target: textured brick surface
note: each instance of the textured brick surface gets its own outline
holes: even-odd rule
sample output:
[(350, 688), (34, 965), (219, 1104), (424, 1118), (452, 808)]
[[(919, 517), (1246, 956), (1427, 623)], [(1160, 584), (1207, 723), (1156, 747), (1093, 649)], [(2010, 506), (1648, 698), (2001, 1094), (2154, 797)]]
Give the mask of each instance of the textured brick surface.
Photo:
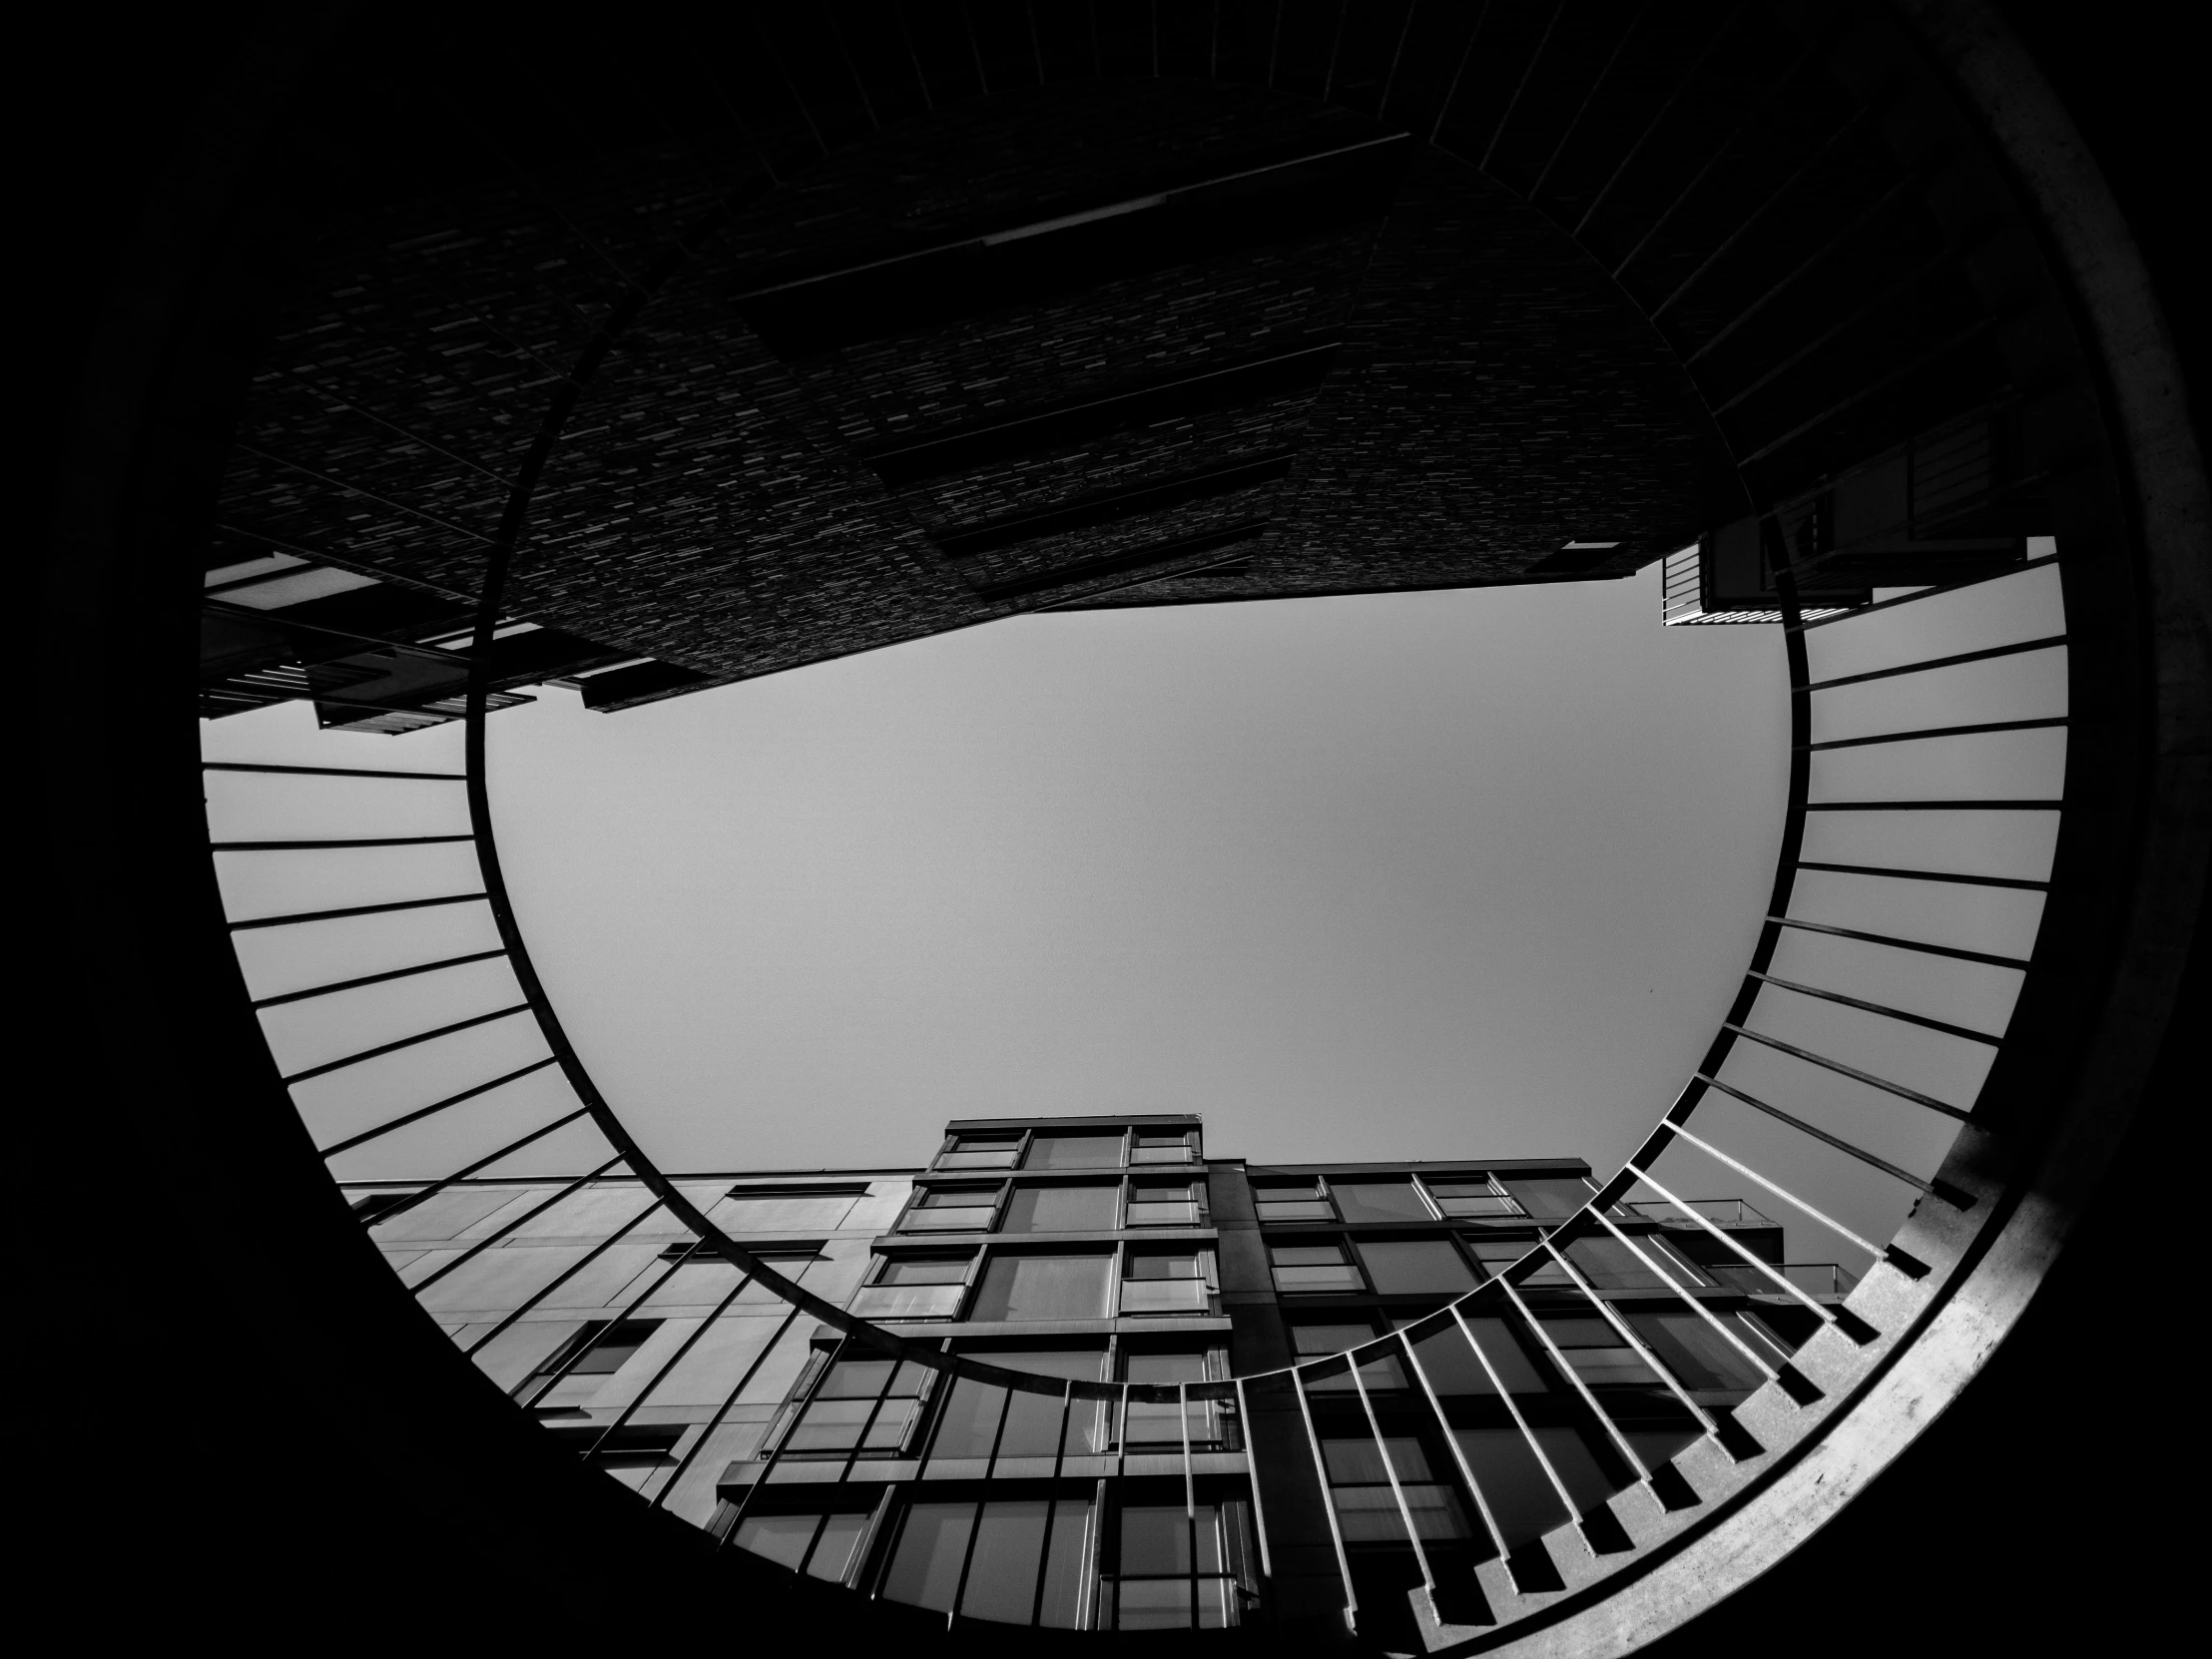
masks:
[[(474, 592), (519, 471), (582, 364), (588, 380), (546, 452), (514, 559), (509, 610), (724, 682), (1052, 604), (1127, 606), (1520, 581), (1570, 539), (1623, 544), (1582, 576), (1616, 576), (1748, 508), (1744, 480), (1778, 490), (1882, 434), (1893, 401), (1981, 395), (1979, 359), (1945, 342), (1972, 318), (1956, 275), (1928, 262), (1931, 232), (1868, 125), (1830, 145), (1850, 104), (1784, 28), (1719, 29), (1726, 7), (1694, 5), (1634, 22), (1624, 6), (1553, 38), (1546, 5), (1318, 11), (1102, 5), (1081, 14), (906, 6), (896, 32), (837, 29), (819, 7), (781, 11), (680, 67), (578, 63), (513, 92), (513, 109), (406, 106), (413, 148), (389, 160), (372, 119), (350, 153), (376, 205), (323, 218), (270, 280), (288, 297), (229, 475), (214, 563), (276, 546), (464, 597)], [(1166, 256), (907, 331), (827, 310), (829, 332), (754, 332), (762, 290), (1360, 144), (1410, 133), (1394, 188), (1362, 174), (1374, 211), (1291, 207), (1280, 234), (1180, 262)], [(866, 454), (1327, 341), (1343, 341), (1324, 383), (1144, 421), (886, 488)], [(945, 540), (983, 525), (1290, 449), (1296, 465), (1281, 479), (948, 558)], [(1228, 568), (1140, 583), (1143, 550), (1265, 519)], [(1795, 278), (1839, 220), (1896, 201), (1832, 272)]]

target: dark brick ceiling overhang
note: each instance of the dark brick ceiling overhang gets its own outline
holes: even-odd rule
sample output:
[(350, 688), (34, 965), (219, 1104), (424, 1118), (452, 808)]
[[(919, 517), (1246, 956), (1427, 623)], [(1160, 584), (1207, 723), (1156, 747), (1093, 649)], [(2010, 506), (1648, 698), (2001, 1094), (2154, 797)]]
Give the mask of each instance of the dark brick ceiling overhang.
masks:
[(448, 597), (476, 593), (492, 547), (513, 541), (509, 613), (656, 662), (588, 683), (612, 707), (1030, 611), (1346, 594), (1619, 575), (1901, 434), (1901, 422), (1985, 399), (2005, 381), (1939, 198), (1951, 159), (1910, 120), (1911, 88), (1857, 8), (1590, 5), (1479, 8), (1096, 7), (1090, 28), (1049, 8), (810, 8), (686, 26), (688, 43), (534, 44), (511, 75), (494, 27), (453, 22), (433, 71), (385, 39), (300, 127), (292, 189), (321, 193), (274, 284), (278, 321), (231, 463), (213, 565), (280, 549)]

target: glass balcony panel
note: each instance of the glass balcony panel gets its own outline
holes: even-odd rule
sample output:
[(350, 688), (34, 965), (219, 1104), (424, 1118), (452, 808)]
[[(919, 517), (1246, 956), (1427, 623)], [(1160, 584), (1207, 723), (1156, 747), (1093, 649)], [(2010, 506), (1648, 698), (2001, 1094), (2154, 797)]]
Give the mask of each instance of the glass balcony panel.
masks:
[(1433, 1217), (1411, 1180), (1364, 1182), (1331, 1181), (1331, 1190), (1343, 1219), (1354, 1222), (1427, 1221)]
[(1307, 1198), (1308, 1199), (1261, 1200), (1256, 1205), (1259, 1218), (1264, 1221), (1329, 1221), (1335, 1219), (1335, 1210), (1326, 1200)]
[(1198, 1205), (1192, 1200), (1174, 1201), (1132, 1201), (1128, 1207), (1128, 1223), (1131, 1227), (1148, 1226), (1198, 1226), (1200, 1222)]
[(857, 1317), (873, 1321), (901, 1321), (931, 1319), (950, 1319), (957, 1316), (966, 1288), (961, 1285), (878, 1285), (859, 1289), (850, 1305), (850, 1312)]
[(1014, 1167), (1018, 1154), (1018, 1147), (961, 1150), (940, 1154), (933, 1167), (940, 1169), (1005, 1169)]
[(1024, 1167), (1031, 1169), (1118, 1168), (1122, 1164), (1123, 1138), (1118, 1135), (1075, 1134), (1061, 1135), (1040, 1134), (1035, 1137)]
[(1209, 1289), (1204, 1279), (1131, 1279), (1123, 1281), (1121, 1311), (1125, 1315), (1182, 1314), (1204, 1314), (1210, 1310)]
[(1284, 1293), (1347, 1292), (1355, 1294), (1365, 1289), (1358, 1270), (1346, 1265), (1332, 1266), (1279, 1266), (1274, 1269), (1277, 1288)]
[(1446, 1217), (1454, 1219), (1485, 1220), (1519, 1219), (1525, 1214), (1512, 1198), (1492, 1193), (1456, 1195), (1439, 1193), (1435, 1195), (1438, 1207)]
[(900, 1232), (988, 1232), (996, 1212), (994, 1206), (980, 1207), (914, 1209), (909, 1211), (900, 1224)]

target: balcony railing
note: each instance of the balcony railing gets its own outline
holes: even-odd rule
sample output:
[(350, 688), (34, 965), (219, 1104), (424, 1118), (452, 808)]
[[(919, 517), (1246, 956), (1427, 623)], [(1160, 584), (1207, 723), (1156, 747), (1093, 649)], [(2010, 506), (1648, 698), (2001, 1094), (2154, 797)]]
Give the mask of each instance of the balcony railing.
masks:
[(1698, 1223), (1681, 1212), (1686, 1209), (1719, 1227), (1775, 1227), (1777, 1223), (1742, 1199), (1687, 1200), (1680, 1208), (1663, 1201), (1635, 1201), (1621, 1207), (1637, 1219), (1656, 1222), (1665, 1227), (1697, 1230)]

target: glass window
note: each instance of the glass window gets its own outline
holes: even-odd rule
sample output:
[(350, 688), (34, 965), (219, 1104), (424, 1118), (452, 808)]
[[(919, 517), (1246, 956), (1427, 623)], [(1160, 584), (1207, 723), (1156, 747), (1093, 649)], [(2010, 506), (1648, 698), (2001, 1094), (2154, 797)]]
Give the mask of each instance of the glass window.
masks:
[(1359, 1252), (1378, 1293), (1385, 1295), (1440, 1294), (1455, 1296), (1475, 1286), (1476, 1276), (1450, 1240), (1364, 1240), (1359, 1241)]
[(1133, 1136), (1131, 1159), (1132, 1164), (1176, 1164), (1192, 1162), (1193, 1154), (1187, 1135), (1181, 1132), (1167, 1133), (1140, 1132)]
[(1436, 1476), (1420, 1440), (1410, 1435), (1387, 1435), (1380, 1443), (1371, 1435), (1322, 1440), (1322, 1449), (1342, 1532), (1346, 1543), (1405, 1541), (1404, 1520), (1388, 1480), (1394, 1470), (1408, 1511), (1423, 1541), (1452, 1540), (1472, 1535), (1456, 1493)]
[[(932, 1459), (989, 1457), (995, 1454), (1001, 1457), (1052, 1457), (1062, 1431), (1063, 1399), (1059, 1393), (1035, 1393), (961, 1377), (954, 1382), (928, 1451)], [(1094, 1350), (975, 1353), (972, 1359), (1033, 1375), (1098, 1382), (1102, 1374), (1104, 1351)], [(1097, 1448), (1090, 1419), (1098, 1414), (1095, 1402), (1077, 1399), (1069, 1407), (1068, 1454), (1087, 1454)]]
[(854, 1566), (858, 1547), (866, 1531), (871, 1505), (801, 1513), (749, 1513), (740, 1522), (731, 1540), (739, 1547), (810, 1576), (832, 1582), (845, 1581)]
[(1119, 1134), (1052, 1134), (1038, 1133), (1034, 1138), (1024, 1167), (1032, 1169), (1066, 1169), (1120, 1167), (1122, 1161), (1123, 1137)]
[(857, 1316), (872, 1319), (947, 1319), (958, 1313), (972, 1256), (954, 1257), (879, 1256), (874, 1281), (856, 1293), (849, 1309)]
[(1001, 1189), (996, 1185), (987, 1187), (926, 1187), (918, 1189), (906, 1214), (900, 1222), (900, 1231), (932, 1231), (981, 1232), (989, 1230), (995, 1215)]
[(1092, 1230), (1111, 1231), (1116, 1225), (1119, 1187), (1102, 1185), (1062, 1186), (1016, 1186), (1008, 1203), (1002, 1230), (1009, 1233)]
[(1655, 1386), (1662, 1382), (1636, 1352), (1602, 1317), (1548, 1318), (1542, 1322), (1544, 1335), (1558, 1348), (1572, 1370), (1588, 1385)]
[(1669, 1313), (1636, 1311), (1625, 1306), (1621, 1311), (1631, 1326), (1670, 1368), (1687, 1390), (1747, 1393), (1766, 1380), (1760, 1372), (1697, 1315), (1689, 1312)]
[(1111, 1588), (1111, 1624), (1122, 1630), (1218, 1628), (1238, 1622), (1242, 1604), (1231, 1568), (1231, 1556), (1242, 1557), (1243, 1502), (1201, 1502), (1189, 1513), (1182, 1502), (1123, 1504), (1116, 1530), (1117, 1569)]
[(1451, 1432), (1508, 1551), (1528, 1543), (1570, 1518), (1555, 1489), (1519, 1427), (1452, 1427)]
[(633, 1320), (616, 1322), (595, 1321), (588, 1324), (531, 1374), (513, 1393), (518, 1402), (545, 1407), (582, 1405), (605, 1387), (605, 1379), (626, 1365), (660, 1326), (660, 1320)]
[(911, 1503), (881, 1590), (886, 1599), (949, 1613), (955, 1604), (978, 1504), (972, 1501)]
[(1539, 1178), (1500, 1177), (1500, 1182), (1529, 1216), (1541, 1220), (1563, 1219), (1575, 1213), (1592, 1195), (1593, 1190), (1586, 1181), (1573, 1177)]
[[(1463, 1241), (1480, 1264), (1485, 1277), (1495, 1277), (1530, 1252), (1539, 1249), (1535, 1239), (1513, 1240), (1463, 1236)], [(1521, 1284), (1535, 1286), (1572, 1286), (1572, 1281), (1560, 1266), (1546, 1254), (1539, 1252), (1540, 1264)]]
[[(1375, 1341), (1377, 1333), (1370, 1324), (1364, 1323), (1299, 1323), (1291, 1326), (1293, 1346), (1301, 1361), (1319, 1359)], [(1361, 1382), (1370, 1389), (1401, 1389), (1410, 1385), (1401, 1361), (1392, 1353), (1364, 1361), (1360, 1368)], [(1355, 1385), (1349, 1370), (1344, 1374), (1303, 1381), (1312, 1391), (1354, 1391)]]
[(1127, 1213), (1128, 1226), (1201, 1226), (1203, 1217), (1196, 1183), (1180, 1182), (1174, 1184), (1138, 1183), (1133, 1187)]
[(1125, 1315), (1177, 1313), (1203, 1314), (1211, 1310), (1209, 1277), (1204, 1253), (1196, 1250), (1166, 1251), (1132, 1250), (1128, 1256), (1120, 1310)]
[(1278, 1290), (1285, 1293), (1306, 1293), (1325, 1292), (1358, 1293), (1366, 1288), (1357, 1268), (1351, 1265), (1342, 1246), (1334, 1243), (1269, 1246), (1270, 1260)]
[(633, 1320), (603, 1326), (590, 1338), (587, 1350), (569, 1370), (570, 1375), (607, 1375), (617, 1372), (631, 1359), (658, 1328), (660, 1320)]
[(870, 1359), (840, 1361), (833, 1365), (782, 1443), (786, 1455), (893, 1454), (905, 1446), (915, 1424), (930, 1374), (924, 1368), (908, 1363)]
[[(1204, 1382), (1214, 1370), (1210, 1350), (1173, 1353), (1127, 1353), (1123, 1359), (1123, 1379), (1131, 1382), (1158, 1385)], [(1128, 1400), (1123, 1433), (1127, 1449), (1181, 1449), (1184, 1430), (1176, 1401)], [(1211, 1450), (1231, 1446), (1228, 1427), (1234, 1407), (1212, 1399), (1187, 1399), (1190, 1442), (1194, 1449)]]
[(994, 1255), (988, 1262), (972, 1318), (980, 1322), (1045, 1319), (1105, 1319), (1114, 1258), (1106, 1254), (1001, 1254)]
[(1274, 1182), (1254, 1184), (1253, 1190), (1258, 1216), (1263, 1221), (1335, 1220), (1335, 1209), (1322, 1193), (1316, 1180), (1295, 1183)]
[[(1566, 1246), (1566, 1254), (1591, 1285), (1599, 1289), (1667, 1289), (1667, 1278), (1643, 1261), (1621, 1241), (1610, 1238), (1585, 1238)], [(1710, 1282), (1667, 1252), (1653, 1247), (1660, 1243), (1654, 1235), (1636, 1239), (1637, 1245), (1654, 1258), (1680, 1285), (1704, 1285)]]
[(1434, 1218), (1410, 1179), (1381, 1181), (1352, 1181), (1331, 1179), (1330, 1187), (1342, 1218), (1350, 1222), (1426, 1221)]
[(1074, 1629), (1081, 1609), (1083, 1548), (1091, 1528), (1091, 1504), (1087, 1499), (1026, 1499), (913, 1503), (908, 1507), (880, 1589), (885, 1599), (936, 1610), (994, 1622)]
[(1448, 1218), (1478, 1220), (1520, 1218), (1524, 1213), (1515, 1201), (1493, 1187), (1487, 1177), (1460, 1179), (1424, 1178), (1424, 1184), (1441, 1213)]
[(1023, 1137), (1018, 1133), (1003, 1134), (959, 1135), (952, 1149), (940, 1153), (935, 1166), (942, 1169), (996, 1169), (1013, 1167), (1018, 1159)]

